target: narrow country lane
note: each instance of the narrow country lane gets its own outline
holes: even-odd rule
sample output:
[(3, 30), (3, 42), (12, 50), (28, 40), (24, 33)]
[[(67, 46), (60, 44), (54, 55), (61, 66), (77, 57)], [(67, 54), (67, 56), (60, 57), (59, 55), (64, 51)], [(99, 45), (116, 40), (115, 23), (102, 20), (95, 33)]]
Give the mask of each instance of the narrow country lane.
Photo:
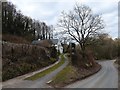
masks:
[(50, 80), (59, 72), (65, 67), (66, 67), (66, 66), (68, 63), (68, 61), (66, 57), (65, 58), (65, 63), (54, 71), (49, 74), (48, 74), (45, 76), (36, 80), (32, 81), (26, 80), (22, 80), (21, 82), (17, 83), (17, 82), (13, 84), (3, 86), (3, 88), (49, 88), (51, 87), (47, 85), (46, 82), (48, 82)]
[(118, 88), (118, 71), (117, 70), (114, 66), (114, 60), (110, 60), (108, 61), (104, 61), (98, 62), (102, 65), (102, 69), (97, 73), (96, 74), (89, 77), (83, 80), (79, 81), (76, 82), (72, 84), (65, 87), (66, 88)]

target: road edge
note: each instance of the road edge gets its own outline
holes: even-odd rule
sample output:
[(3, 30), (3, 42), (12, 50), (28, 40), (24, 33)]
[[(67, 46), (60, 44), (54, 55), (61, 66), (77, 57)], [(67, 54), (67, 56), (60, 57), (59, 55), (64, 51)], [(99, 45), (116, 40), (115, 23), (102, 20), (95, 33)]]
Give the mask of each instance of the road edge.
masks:
[(43, 71), (47, 70), (47, 69), (52, 67), (57, 64), (61, 61), (60, 57), (61, 58), (59, 55), (59, 59), (54, 63), (50, 65), (36, 71), (31, 72), (17, 77), (10, 79), (6, 81), (2, 82), (2, 87), (8, 85), (12, 83), (13, 84), (17, 82), (18, 83), (22, 81), (26, 78), (34, 75)]

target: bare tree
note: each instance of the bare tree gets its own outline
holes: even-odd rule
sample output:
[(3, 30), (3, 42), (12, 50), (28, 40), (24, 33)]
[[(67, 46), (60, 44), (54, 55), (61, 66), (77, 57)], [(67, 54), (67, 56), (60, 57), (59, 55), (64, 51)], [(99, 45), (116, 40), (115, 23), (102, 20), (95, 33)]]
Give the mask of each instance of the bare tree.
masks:
[(54, 29), (53, 25), (49, 25), (51, 26), (48, 26), (48, 35), (49, 39), (53, 39), (53, 33)]
[(104, 28), (104, 24), (102, 19), (100, 15), (95, 15), (93, 14), (91, 9), (87, 6), (83, 5), (78, 6), (80, 5), (76, 4), (73, 10), (68, 12), (69, 13), (62, 12), (61, 17), (59, 20), (59, 24), (58, 24), (61, 28), (62, 26), (62, 30), (64, 29), (65, 34), (67, 33), (69, 35), (75, 40), (77, 41), (75, 42), (78, 42), (80, 46), (83, 53), (82, 57), (83, 56), (84, 58), (85, 53), (85, 49), (87, 44), (87, 40), (91, 37), (97, 34), (98, 34), (99, 31)]

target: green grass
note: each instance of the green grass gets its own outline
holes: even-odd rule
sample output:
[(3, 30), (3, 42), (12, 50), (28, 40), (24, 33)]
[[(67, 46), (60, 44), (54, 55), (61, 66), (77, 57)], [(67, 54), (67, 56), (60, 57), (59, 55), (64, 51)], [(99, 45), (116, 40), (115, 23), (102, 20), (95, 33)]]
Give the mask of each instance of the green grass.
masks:
[(49, 85), (54, 86), (52, 87), (58, 88), (62, 87), (70, 83), (72, 82), (70, 81), (73, 81), (77, 79), (78, 78), (78, 74), (77, 69), (73, 66), (72, 66), (70, 61), (70, 57), (67, 57), (69, 61), (69, 64), (62, 70), (54, 77), (53, 76), (52, 82), (49, 83)]
[(65, 61), (63, 54), (62, 56), (61, 54), (61, 61), (57, 64), (54, 66), (43, 71), (32, 76), (25, 79), (26, 80), (35, 80), (44, 76), (48, 74), (53, 71), (59, 67), (66, 62)]
[(61, 71), (53, 78), (51, 83), (49, 83), (51, 86), (56, 87), (61, 87), (71, 82), (71, 80), (72, 80), (78, 77), (77, 74), (78, 76), (76, 69), (72, 66), (69, 64), (68, 63), (67, 67), (66, 67)]

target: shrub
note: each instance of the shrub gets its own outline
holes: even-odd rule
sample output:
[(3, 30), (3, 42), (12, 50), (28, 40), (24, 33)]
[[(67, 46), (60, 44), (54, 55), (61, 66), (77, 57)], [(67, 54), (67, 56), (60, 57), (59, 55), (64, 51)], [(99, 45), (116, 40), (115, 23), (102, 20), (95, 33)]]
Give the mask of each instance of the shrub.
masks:
[(31, 43), (29, 41), (22, 37), (13, 35), (7, 34), (3, 34), (2, 36), (2, 40), (5, 41), (15, 43)]
[(55, 47), (53, 45), (50, 49), (50, 56), (53, 58), (57, 58), (57, 51)]

